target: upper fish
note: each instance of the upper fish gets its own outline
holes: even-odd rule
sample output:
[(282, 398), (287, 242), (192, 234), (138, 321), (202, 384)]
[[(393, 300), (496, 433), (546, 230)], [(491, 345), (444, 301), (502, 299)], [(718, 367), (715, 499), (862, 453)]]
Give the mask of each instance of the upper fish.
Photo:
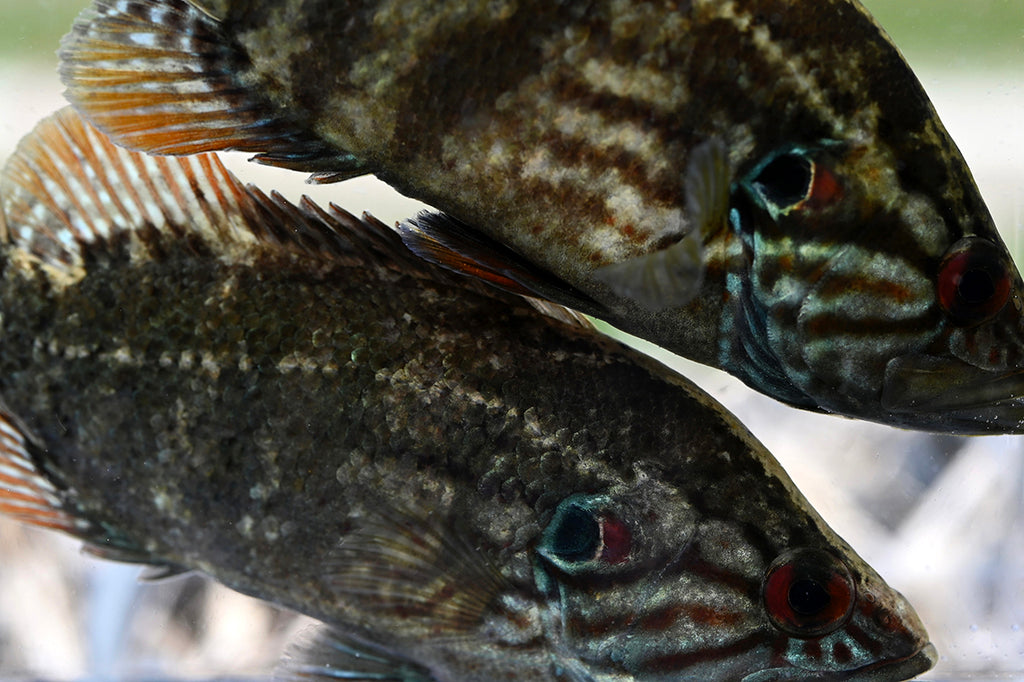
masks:
[(1024, 433), (1024, 328), (1021, 279), (963, 160), (917, 80), (885, 33), (856, 0), (687, 0), (682, 2), (401, 0), (99, 0), (79, 18), (61, 50), (63, 78), (73, 105), (119, 144), (149, 152), (179, 154), (227, 148), (257, 151), (262, 162), (310, 171), (322, 182), (370, 172), (443, 213), (409, 223), (405, 238), (413, 249), (442, 263), (574, 307), (689, 358), (725, 369), (756, 389), (792, 405), (905, 427), (952, 433)]
[(821, 520), (768, 452), (720, 405), (669, 369), (581, 324), (541, 315), (518, 299), (451, 275), (411, 254), (393, 229), (306, 201), (299, 206), (239, 184), (213, 157), (154, 158), (117, 148), (68, 110), (42, 122), (13, 155), (0, 180), (4, 223), (0, 264), (0, 513), (79, 536), (99, 556), (162, 566), (164, 571), (202, 570), (226, 585), (324, 620), (331, 629), (299, 649), (286, 670), (298, 678), (428, 681), (903, 680), (932, 666), (936, 654), (912, 608)]

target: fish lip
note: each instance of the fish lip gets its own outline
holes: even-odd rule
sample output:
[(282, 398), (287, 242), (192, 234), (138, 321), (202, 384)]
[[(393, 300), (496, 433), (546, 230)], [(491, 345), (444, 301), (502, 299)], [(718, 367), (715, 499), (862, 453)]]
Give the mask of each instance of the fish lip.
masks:
[(908, 355), (893, 359), (887, 364), (881, 392), (881, 405), (906, 426), (970, 435), (1024, 433), (1024, 369), (986, 370), (953, 358), (924, 355)]
[(883, 661), (860, 668), (838, 676), (836, 680), (847, 680), (851, 682), (879, 682), (909, 680), (931, 669), (936, 663), (938, 659), (938, 654), (935, 647), (931, 642), (927, 642), (916, 652), (901, 659)]
[(937, 650), (931, 642), (925, 642), (920, 648), (903, 658), (882, 660), (853, 670), (830, 672), (826, 671), (786, 668), (763, 671), (744, 677), (742, 682), (788, 682), (796, 680), (815, 680), (819, 682), (896, 682), (913, 678), (932, 668), (938, 660)]

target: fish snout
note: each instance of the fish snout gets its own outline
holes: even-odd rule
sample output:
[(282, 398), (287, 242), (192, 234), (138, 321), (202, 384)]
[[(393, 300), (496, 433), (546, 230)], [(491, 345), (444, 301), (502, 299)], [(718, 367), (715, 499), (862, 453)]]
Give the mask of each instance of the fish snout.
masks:
[[(1024, 433), (1024, 297), (1014, 291), (999, 312), (980, 324), (959, 326), (951, 323), (939, 340), (926, 350), (893, 358), (886, 364), (881, 393), (882, 406), (904, 425), (914, 428), (962, 434)], [(1015, 290), (1019, 285), (1019, 275), (1015, 275)]]

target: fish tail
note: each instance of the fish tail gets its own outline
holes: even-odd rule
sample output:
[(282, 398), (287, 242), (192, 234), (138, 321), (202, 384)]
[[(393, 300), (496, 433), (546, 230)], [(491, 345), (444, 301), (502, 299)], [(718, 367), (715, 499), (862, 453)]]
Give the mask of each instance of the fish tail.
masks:
[(252, 64), (242, 46), (225, 33), (222, 22), (188, 0), (97, 0), (77, 18), (70, 33), (63, 38), (59, 53), (61, 78), (67, 89), (64, 95), (83, 116), (122, 147), (154, 154), (181, 155), (223, 150), (258, 151), (257, 162), (316, 172), (330, 171), (328, 181), (365, 173), (354, 157), (329, 147), (308, 132), (292, 116), (282, 113), (256, 84), (245, 82)]
[(11, 415), (0, 409), (0, 514), (24, 523), (61, 531), (78, 536), (88, 535), (92, 525), (68, 511), (64, 499), (64, 492), (41, 471), (39, 454), (35, 445), (25, 434), (24, 430)]

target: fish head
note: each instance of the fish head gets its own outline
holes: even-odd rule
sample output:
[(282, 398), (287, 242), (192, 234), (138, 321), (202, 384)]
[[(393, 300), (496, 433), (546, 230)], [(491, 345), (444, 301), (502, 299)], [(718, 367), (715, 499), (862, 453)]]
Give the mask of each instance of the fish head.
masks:
[(777, 543), (758, 530), (734, 520), (708, 518), (676, 491), (648, 481), (630, 490), (569, 496), (560, 503), (537, 543), (535, 570), (538, 589), (550, 600), (550, 618), (546, 627), (556, 670), (569, 671), (569, 680), (607, 679), (645, 681), (689, 679), (766, 680), (902, 680), (932, 667), (936, 654), (911, 606), (841, 542), (810, 534), (799, 541)]
[(859, 139), (827, 140), (777, 147), (744, 172), (733, 185), (729, 221), (747, 274), (730, 285), (741, 328), (726, 352), (740, 351), (748, 383), (795, 404), (912, 428), (956, 433), (1021, 432), (1024, 427), (1024, 323), (1021, 314), (1024, 285), (961, 156), (935, 118), (924, 134), (890, 140), (877, 130)]

